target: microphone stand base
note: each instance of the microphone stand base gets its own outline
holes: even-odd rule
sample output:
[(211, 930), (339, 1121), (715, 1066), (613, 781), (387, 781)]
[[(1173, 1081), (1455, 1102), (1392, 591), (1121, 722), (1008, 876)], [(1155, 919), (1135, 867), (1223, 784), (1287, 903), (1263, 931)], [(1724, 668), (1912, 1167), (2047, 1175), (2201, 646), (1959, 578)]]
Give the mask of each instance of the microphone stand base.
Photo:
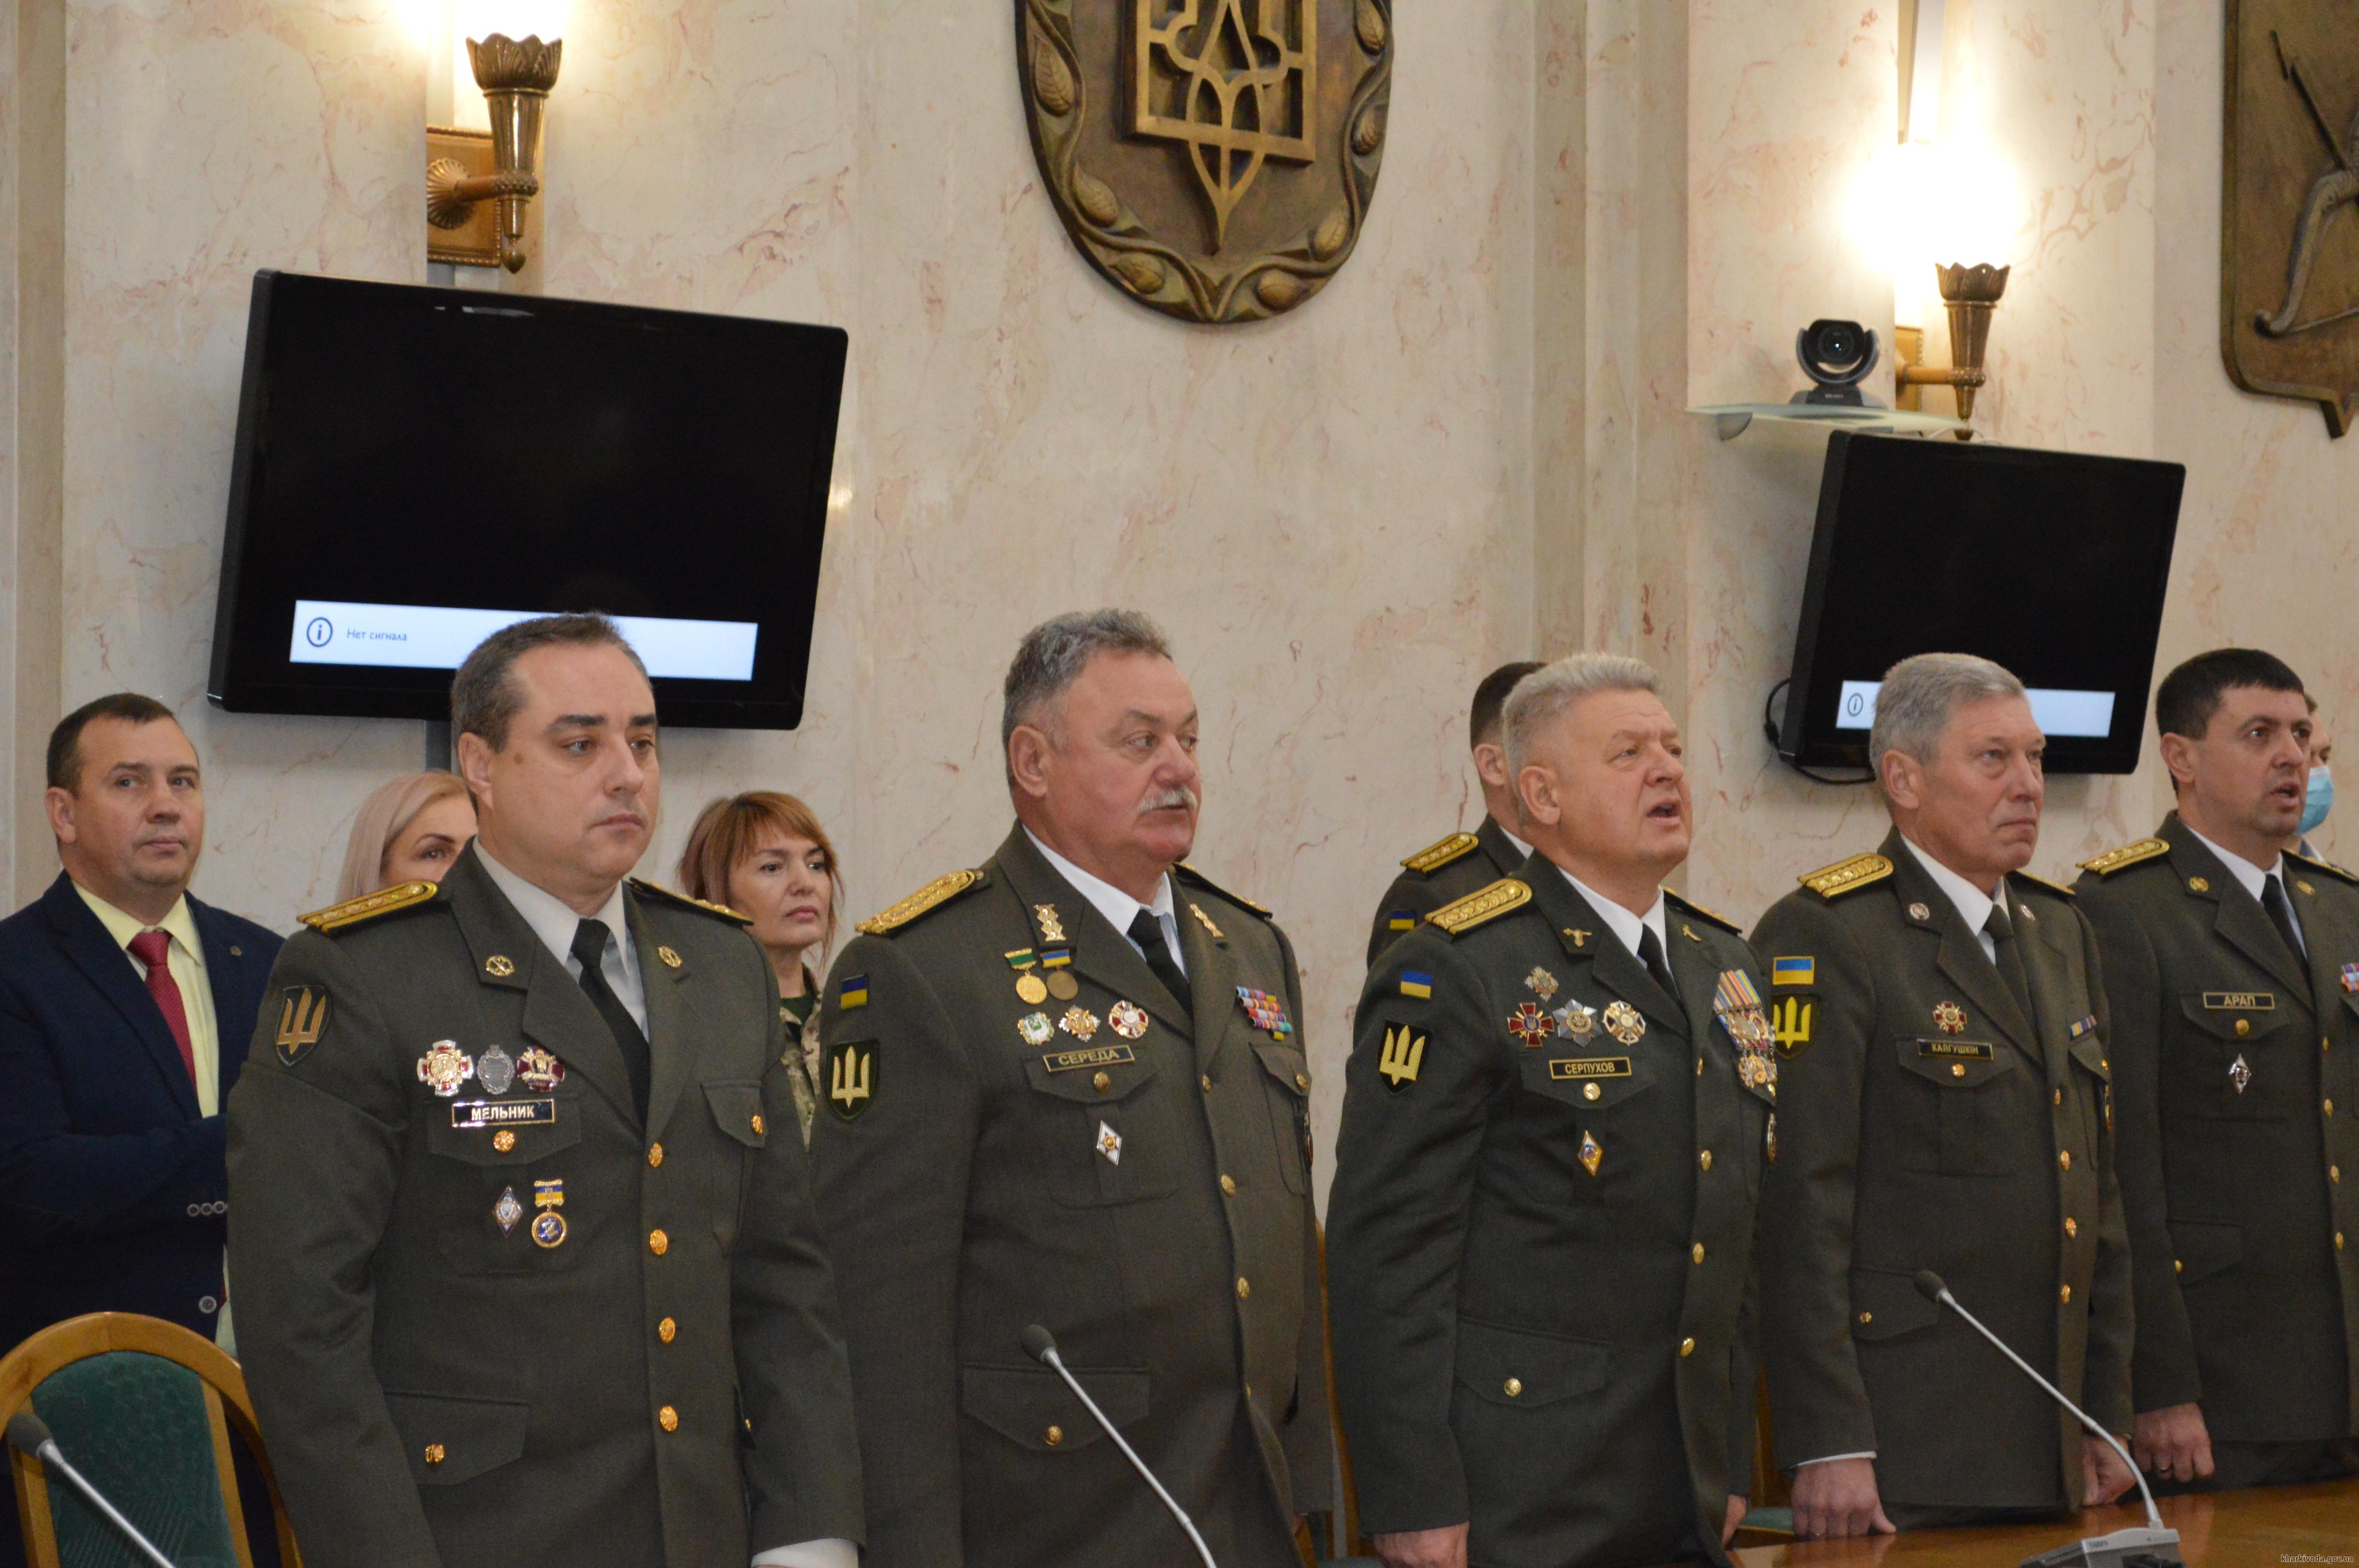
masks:
[(2148, 1564), (2178, 1564), (2183, 1562), (2179, 1550), (2180, 1535), (2175, 1530), (2138, 1526), (2083, 1540), (2025, 1560), (2019, 1568), (2145, 1568)]

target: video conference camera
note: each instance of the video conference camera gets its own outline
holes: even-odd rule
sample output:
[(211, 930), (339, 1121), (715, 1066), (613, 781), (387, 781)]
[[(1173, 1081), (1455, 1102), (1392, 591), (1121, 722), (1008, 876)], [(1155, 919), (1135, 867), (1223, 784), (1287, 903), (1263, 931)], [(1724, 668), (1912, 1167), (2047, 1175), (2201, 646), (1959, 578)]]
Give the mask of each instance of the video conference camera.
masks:
[(1790, 401), (1798, 404), (1882, 406), (1859, 390), (1859, 384), (1874, 370), (1880, 357), (1876, 332), (1853, 320), (1821, 319), (1797, 333), (1796, 356), (1803, 370), (1815, 384), (1810, 391), (1795, 394)]

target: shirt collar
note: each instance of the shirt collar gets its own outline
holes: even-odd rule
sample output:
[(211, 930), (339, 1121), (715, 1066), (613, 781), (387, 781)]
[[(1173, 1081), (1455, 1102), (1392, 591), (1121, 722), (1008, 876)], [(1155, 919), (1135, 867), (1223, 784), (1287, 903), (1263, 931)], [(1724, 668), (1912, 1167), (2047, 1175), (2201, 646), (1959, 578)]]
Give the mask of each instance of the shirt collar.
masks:
[(160, 929), (167, 933), (186, 956), (201, 968), (203, 963), (202, 945), (185, 894), (177, 899), (162, 921), (152, 925), (103, 900), (75, 881), (72, 885), (86, 905), (101, 922), (117, 946), (128, 950), (129, 942), (145, 930)]
[(2269, 866), (2262, 867), (2232, 852), (2190, 827), (2187, 831), (2214, 855), (2230, 873), (2256, 900), (2261, 897), (2267, 876), (2280, 872), (2282, 866), (2282, 854), (2276, 856)]
[(1512, 830), (1494, 817), (1493, 821), (1502, 835), (1521, 857), (1527, 860), (1534, 851), (1534, 846), (1519, 837)]
[(1607, 924), (1609, 929), (1635, 957), (1638, 951), (1642, 930), (1651, 930), (1668, 957), (1666, 903), (1659, 889), (1651, 908), (1642, 917), (1593, 889), (1560, 865), (1559, 871)]
[[(486, 873), (536, 935), (560, 961), (571, 960), (574, 935), (582, 916), (560, 898), (507, 868), (477, 841), (478, 857)], [(627, 965), (632, 953), (621, 883), (617, 883), (593, 918), (607, 926)]]
[[(1970, 931), (1980, 934), (1987, 924), (1991, 911), (2000, 901), (1984, 892), (1972, 882), (1939, 861), (1903, 834), (1903, 840), (1919, 862), (1955, 907)], [(2008, 917), (2014, 918), (2011, 906)]]
[(1130, 926), (1142, 908), (1155, 915), (1160, 924), (1173, 916), (1175, 903), (1168, 871), (1158, 879), (1152, 902), (1143, 903), (1114, 885), (1087, 871), (1053, 850), (1026, 826), (1024, 830), (1030, 842), (1055, 871), (1076, 889), (1117, 932), (1128, 937)]

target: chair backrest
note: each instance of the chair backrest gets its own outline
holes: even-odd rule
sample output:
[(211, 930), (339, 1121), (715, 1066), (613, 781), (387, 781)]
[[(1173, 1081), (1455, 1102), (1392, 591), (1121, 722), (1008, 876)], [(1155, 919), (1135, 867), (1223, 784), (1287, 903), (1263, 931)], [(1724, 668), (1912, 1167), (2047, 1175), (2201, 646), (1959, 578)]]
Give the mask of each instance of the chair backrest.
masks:
[[(270, 1500), (279, 1560), (289, 1568), (299, 1568), (299, 1557), (267, 1463), (242, 1375), (234, 1360), (212, 1343), (177, 1325), (136, 1314), (104, 1313), (71, 1319), (33, 1335), (0, 1360), (0, 1422), (28, 1407), (49, 1425), (66, 1458), (180, 1568), (254, 1568), (231, 1437), (233, 1430), (245, 1446)], [(62, 1477), (12, 1447), (9, 1454), (19, 1519), (30, 1568), (148, 1568), (145, 1561)]]

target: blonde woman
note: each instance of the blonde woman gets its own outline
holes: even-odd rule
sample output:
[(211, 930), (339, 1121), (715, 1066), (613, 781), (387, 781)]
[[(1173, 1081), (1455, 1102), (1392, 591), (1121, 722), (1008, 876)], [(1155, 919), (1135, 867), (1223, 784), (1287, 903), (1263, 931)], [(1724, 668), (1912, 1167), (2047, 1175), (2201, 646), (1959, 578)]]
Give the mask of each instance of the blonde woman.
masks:
[(752, 919), (751, 933), (767, 955), (776, 974), (790, 1064), (798, 1068), (790, 1078), (804, 1141), (809, 1143), (820, 1097), (820, 1049), (816, 1009), (825, 956), (834, 938), (842, 893), (841, 876), (832, 844), (810, 806), (793, 795), (763, 790), (713, 800), (699, 813), (682, 853), (679, 882), (689, 895), (725, 905)]
[(410, 881), (440, 881), (477, 829), (473, 804), (462, 781), (449, 773), (434, 771), (395, 778), (377, 788), (362, 806), (353, 827), (336, 897), (340, 902)]

